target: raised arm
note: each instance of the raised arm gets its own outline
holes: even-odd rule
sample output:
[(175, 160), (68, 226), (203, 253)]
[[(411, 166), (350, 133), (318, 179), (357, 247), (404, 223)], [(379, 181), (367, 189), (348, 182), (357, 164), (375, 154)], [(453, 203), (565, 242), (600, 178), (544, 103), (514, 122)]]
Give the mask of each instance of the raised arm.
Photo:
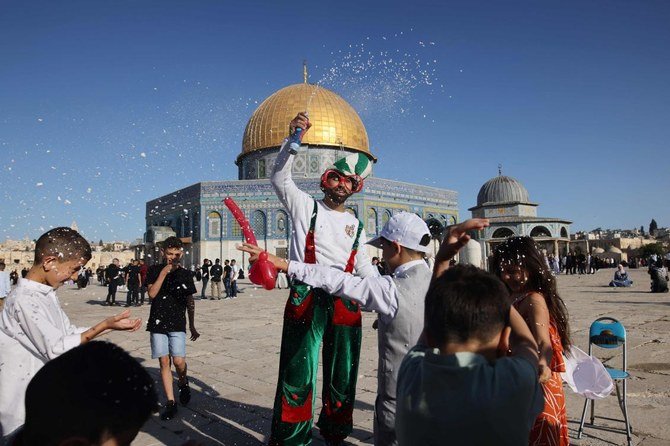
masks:
[(433, 280), (442, 275), (449, 267), (449, 261), (457, 254), (459, 250), (465, 246), (470, 239), (469, 231), (480, 230), (489, 226), (489, 219), (475, 218), (464, 221), (465, 222), (447, 227), (447, 233), (435, 257), (435, 263), (433, 271)]
[[(271, 182), (278, 197), (289, 213), (293, 214), (294, 210), (301, 208), (312, 203), (312, 197), (305, 192), (299, 189), (293, 181), (291, 172), (293, 161), (295, 155), (290, 151), (290, 145), (287, 138), (281, 147), (275, 163), (271, 177)], [(291, 122), (289, 127), (292, 134), (298, 126), (303, 129), (302, 135), (304, 135), (311, 125), (304, 113), (300, 113)]]
[[(154, 299), (158, 294), (167, 275), (174, 268), (169, 262), (160, 272), (156, 280), (149, 284), (147, 291), (150, 299)], [(149, 281), (149, 278), (146, 280)]]

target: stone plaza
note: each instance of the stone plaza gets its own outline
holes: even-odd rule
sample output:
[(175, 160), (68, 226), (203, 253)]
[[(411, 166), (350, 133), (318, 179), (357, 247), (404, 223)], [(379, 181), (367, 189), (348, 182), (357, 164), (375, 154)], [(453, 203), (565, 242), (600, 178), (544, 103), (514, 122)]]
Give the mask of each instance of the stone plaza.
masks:
[[(206, 445), (261, 445), (266, 441), (270, 428), (272, 404), (276, 385), (283, 312), (288, 290), (266, 291), (242, 280), (242, 293), (234, 300), (196, 300), (196, 326), (202, 336), (195, 342), (187, 341), (187, 355), (193, 398), (188, 407), (180, 407), (177, 418), (164, 422), (154, 415), (146, 424), (133, 444), (143, 446), (164, 444), (181, 445), (190, 440)], [(670, 294), (650, 294), (647, 270), (635, 269), (629, 272), (635, 283), (632, 288), (623, 289), (607, 288), (614, 270), (601, 270), (594, 275), (559, 276), (558, 288), (569, 309), (574, 343), (586, 351), (588, 327), (597, 317), (610, 316), (619, 319), (628, 329), (628, 368), (632, 375), (628, 388), (628, 407), (636, 445), (653, 446), (670, 444), (670, 343)], [(376, 315), (364, 312), (363, 325), (363, 340), (354, 417), (354, 430), (346, 443), (355, 445), (372, 444), (373, 407), (376, 393), (377, 353), (376, 331), (371, 328)], [(102, 306), (107, 289), (93, 283), (81, 291), (67, 285), (58, 290), (62, 305), (75, 325), (88, 325), (121, 310)], [(566, 387), (571, 443), (577, 445), (625, 445), (625, 435), (587, 429), (582, 439), (575, 439), (584, 399)], [(159, 396), (163, 402), (157, 360), (151, 360), (148, 332), (142, 330), (135, 333), (112, 333), (102, 338), (117, 343), (143, 364), (155, 379)], [(607, 398), (596, 403), (596, 415), (622, 418), (613, 393)], [(619, 348), (614, 358), (606, 351), (598, 352), (608, 365), (620, 366)], [(146, 322), (149, 306), (133, 308), (133, 314)], [(313, 445), (324, 444), (315, 428)], [(126, 295), (120, 291), (116, 297), (123, 302)], [(610, 423), (620, 427), (624, 423)]]

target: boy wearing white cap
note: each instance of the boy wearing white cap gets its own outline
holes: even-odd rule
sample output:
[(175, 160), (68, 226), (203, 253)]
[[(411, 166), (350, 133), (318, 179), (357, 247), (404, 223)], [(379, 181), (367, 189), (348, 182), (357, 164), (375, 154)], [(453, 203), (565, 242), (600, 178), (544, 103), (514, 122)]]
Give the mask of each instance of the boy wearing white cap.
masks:
[[(431, 235), (425, 222), (414, 213), (402, 212), (393, 216), (382, 229), (379, 236), (367, 243), (382, 250), (383, 259), (388, 265), (392, 276), (358, 277), (331, 267), (284, 260), (272, 255), (267, 256), (280, 271), (285, 271), (295, 279), (324, 290), (329, 293), (359, 303), (365, 310), (378, 312), (378, 345), (379, 351), (378, 374), (378, 391), (375, 407), (374, 432), (374, 445), (396, 445), (395, 425), (396, 387), (399, 367), (403, 358), (419, 338), (424, 325), (424, 298), (430, 284), (432, 272), (423, 259), (429, 248)], [(463, 235), (467, 230), (479, 229), (488, 223), (483, 220), (470, 220), (450, 228), (450, 234)], [(254, 245), (244, 244), (237, 248), (252, 255), (249, 261), (254, 261), (262, 250)], [(454, 254), (460, 246), (455, 246)]]

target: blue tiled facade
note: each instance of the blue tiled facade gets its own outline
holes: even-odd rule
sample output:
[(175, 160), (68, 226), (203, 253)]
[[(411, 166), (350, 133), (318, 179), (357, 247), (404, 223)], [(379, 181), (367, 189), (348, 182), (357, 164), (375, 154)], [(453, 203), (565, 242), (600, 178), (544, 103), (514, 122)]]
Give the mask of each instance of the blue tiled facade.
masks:
[[(231, 252), (230, 246), (243, 240), (241, 231), (222, 200), (229, 196), (233, 198), (249, 220), (261, 246), (287, 246), (291, 231), (291, 221), (278, 199), (268, 179), (254, 180), (238, 180), (214, 182), (201, 182), (150, 201), (146, 205), (146, 224), (148, 229), (152, 226), (167, 226), (173, 229), (178, 237), (191, 238), (192, 248), (188, 255), (193, 263), (198, 264), (207, 256), (214, 257), (206, 252), (218, 253)], [(356, 215), (363, 222), (370, 237), (375, 236), (390, 216), (399, 211), (412, 211), (426, 220), (433, 218), (446, 225), (458, 222), (457, 192), (453, 191), (372, 177), (366, 180), (363, 191), (351, 197), (347, 202), (348, 210)], [(315, 178), (297, 178), (296, 185), (318, 199), (323, 195)]]

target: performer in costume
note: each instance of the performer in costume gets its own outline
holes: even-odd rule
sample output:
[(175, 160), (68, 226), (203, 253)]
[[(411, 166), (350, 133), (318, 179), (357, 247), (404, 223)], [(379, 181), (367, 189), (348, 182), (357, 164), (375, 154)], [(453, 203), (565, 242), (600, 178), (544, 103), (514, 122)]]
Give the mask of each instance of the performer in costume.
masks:
[[(361, 312), (357, 303), (333, 296), (320, 289), (298, 282), (293, 284), (285, 309), (277, 390), (275, 398), (270, 445), (303, 445), (311, 443), (311, 434), (319, 351), (319, 346), (323, 340), (323, 377), (322, 396), (323, 406), (317, 425), (328, 445), (339, 445), (352, 431), (352, 417), (361, 341)], [(360, 191), (364, 180), (371, 172), (371, 160), (362, 154), (352, 154), (338, 161), (324, 172), (320, 183), (325, 198), (317, 200), (299, 189), (292, 180), (291, 169), (295, 153), (287, 139), (281, 147), (271, 179), (277, 195), (291, 216), (293, 227), (289, 258), (296, 261), (330, 266), (365, 277), (379, 275), (366, 254), (357, 248), (366, 241), (362, 223), (345, 210), (345, 202), (352, 194)], [(307, 116), (301, 113), (290, 123), (291, 136), (297, 131), (302, 137), (310, 126)]]

